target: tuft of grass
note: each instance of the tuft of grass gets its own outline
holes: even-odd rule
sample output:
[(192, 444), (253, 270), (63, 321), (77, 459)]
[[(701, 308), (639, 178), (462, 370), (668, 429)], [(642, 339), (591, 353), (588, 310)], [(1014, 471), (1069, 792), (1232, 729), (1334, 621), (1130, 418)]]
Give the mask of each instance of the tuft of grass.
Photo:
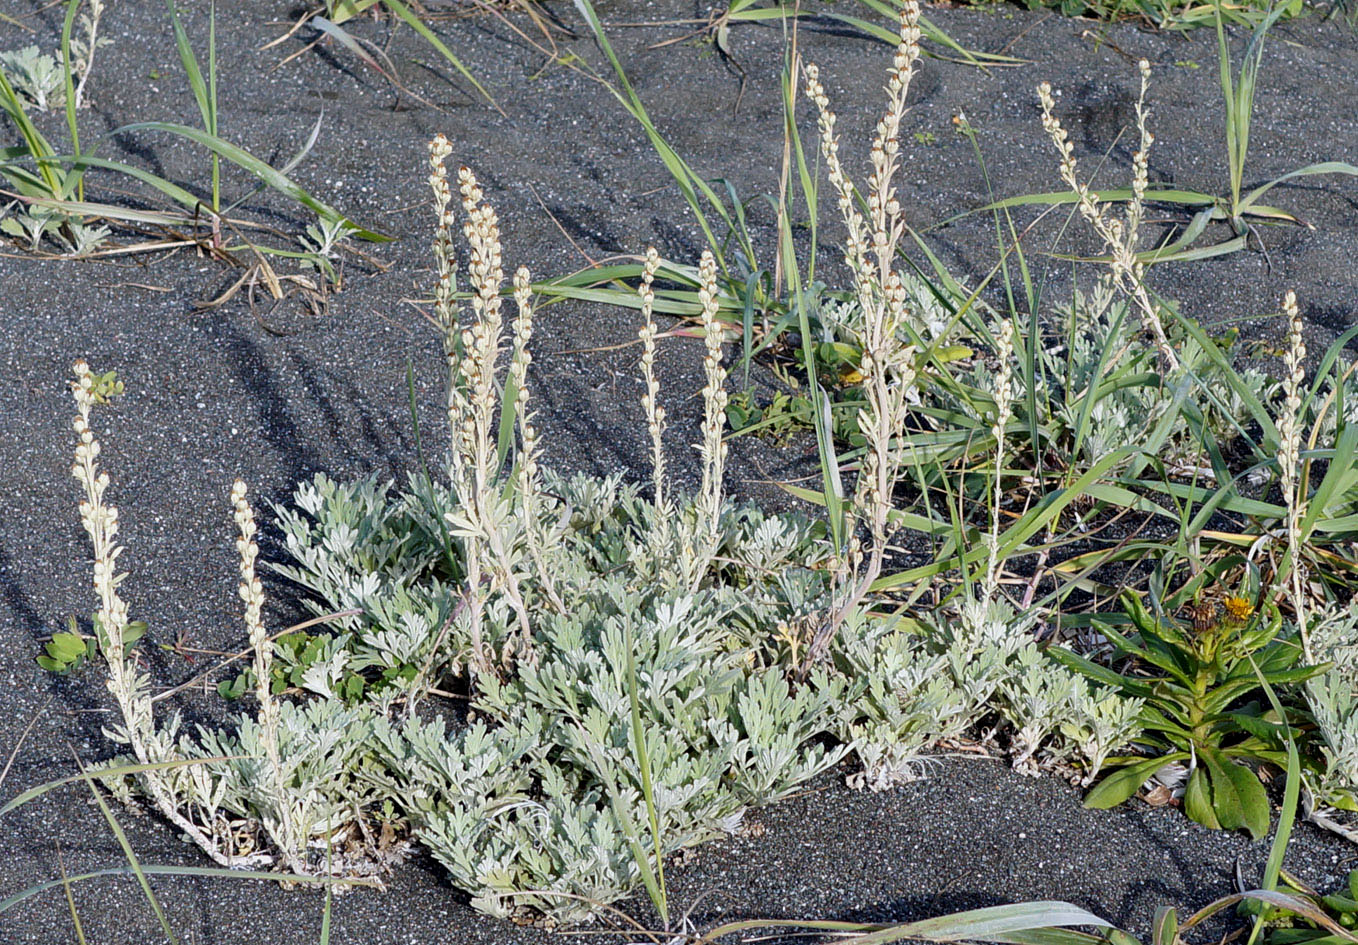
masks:
[[(62, 65), (66, 90), (65, 109), (70, 154), (63, 153), (46, 138), (30, 117), (21, 96), (0, 69), (0, 108), (20, 133), (20, 146), (0, 149), (0, 176), (12, 189), (21, 209), (0, 223), (7, 234), (27, 241), (28, 247), (36, 252), (45, 238), (52, 238), (77, 257), (97, 250), (113, 234), (103, 223), (133, 222), (192, 230), (205, 220), (212, 226), (210, 250), (225, 253), (243, 249), (250, 253), (311, 260), (325, 269), (334, 243), (347, 236), (380, 243), (390, 238), (360, 225), (295, 183), (286, 172), (304, 157), (319, 135), (319, 122), (301, 152), (284, 169), (274, 167), (219, 136), (217, 97), (218, 76), (215, 37), (215, 4), (209, 11), (207, 69), (205, 77), (172, 0), (165, 0), (177, 48), (203, 121), (201, 129), (165, 122), (149, 121), (132, 123), (110, 133), (110, 138), (124, 132), (149, 131), (168, 133), (205, 148), (211, 159), (207, 202), (187, 188), (136, 166), (96, 156), (99, 149), (82, 146), (77, 109), (93, 52), (85, 51), (80, 72), (72, 52), (72, 30), (81, 1), (68, 0), (62, 33)], [(243, 240), (243, 245), (224, 244), (221, 231), (248, 228), (248, 223), (231, 219), (222, 205), (221, 164), (223, 160), (245, 171), (262, 188), (269, 188), (316, 214), (315, 242), (299, 252)], [(181, 207), (181, 212), (129, 208), (85, 199), (86, 176), (91, 168), (139, 181)], [(87, 46), (97, 47), (92, 24), (87, 26)]]
[[(216, 55), (216, 1), (209, 2), (208, 53), (208, 73), (205, 81), (197, 59), (185, 30), (179, 18), (174, 0), (166, 0), (178, 54), (200, 112), (206, 134), (215, 138), (218, 134), (217, 80)], [(221, 211), (220, 190), (220, 155), (214, 151), (211, 155), (211, 208), (214, 214)]]
[[(1083, 16), (1112, 21), (1137, 20), (1166, 31), (1185, 31), (1212, 26), (1218, 15), (1235, 24), (1252, 27), (1269, 15), (1276, 0), (1209, 0), (1192, 3), (1176, 3), (1169, 0), (1022, 0), (1027, 9), (1054, 9), (1066, 16)], [(1288, 0), (1283, 5), (1287, 18), (1301, 16), (1307, 8), (1304, 0)]]

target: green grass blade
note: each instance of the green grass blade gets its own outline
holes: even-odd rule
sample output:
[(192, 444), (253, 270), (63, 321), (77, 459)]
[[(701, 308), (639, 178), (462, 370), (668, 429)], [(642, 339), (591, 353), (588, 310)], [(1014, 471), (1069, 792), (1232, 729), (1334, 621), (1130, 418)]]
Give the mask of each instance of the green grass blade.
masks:
[(402, 0), (383, 0), (385, 6), (405, 22), (440, 53), (502, 116), (505, 112), (462, 62), (425, 23), (418, 18)]
[[(1176, 308), (1170, 308), (1171, 315), (1185, 332), (1192, 336), (1209, 359), (1228, 377), (1239, 377), (1233, 366), (1221, 351), (1219, 346), (1209, 338), (1200, 326), (1192, 320), (1181, 315)], [(1269, 411), (1259, 399), (1257, 392), (1249, 384), (1239, 383), (1234, 390), (1239, 396), (1253, 418), (1263, 430), (1265, 439), (1275, 444), (1278, 442), (1277, 428)]]
[(496, 456), (496, 471), (502, 470), (507, 457), (514, 442), (517, 417), (517, 407), (519, 388), (513, 377), (508, 377), (504, 385), (497, 433)]
[(165, 0), (170, 19), (180, 62), (185, 71), (193, 95), (201, 116), (205, 130), (215, 135), (213, 110), (207, 82), (205, 80), (187, 34), (178, 15), (174, 0)]
[[(925, 54), (977, 67), (1007, 65), (1021, 65), (1026, 61), (1009, 56), (975, 52), (968, 50), (924, 16), (920, 16), (918, 23), (922, 35), (927, 39), (957, 54), (957, 58), (940, 56), (927, 50)], [(834, 12), (822, 8), (817, 10), (816, 14), (848, 24), (894, 47), (899, 43), (899, 31), (894, 28), (888, 28), (860, 17)], [(898, 5), (877, 0), (858, 0), (861, 4), (894, 23), (898, 23), (900, 14)]]
[(744, 305), (741, 314), (741, 336), (742, 354), (740, 363), (743, 370), (743, 382), (745, 387), (749, 388), (749, 377), (751, 361), (755, 352), (752, 347), (754, 332), (754, 313), (755, 293), (760, 276), (759, 272), (752, 272), (747, 281), (744, 294)]
[(1215, 0), (1215, 25), (1218, 49), (1219, 82), (1224, 105), (1225, 131), (1229, 175), (1232, 191), (1231, 213), (1234, 217), (1239, 203), (1239, 191), (1241, 175), (1243, 171), (1243, 157), (1239, 148), (1239, 102), (1233, 77), (1229, 41), (1226, 35), (1222, 15), (1221, 0)]
[(64, 860), (61, 856), (58, 844), (58, 857), (62, 888), (66, 899), (78, 945), (86, 945), (87, 941), (75, 902), (73, 890), (66, 871)]
[[(1262, 887), (1270, 891), (1276, 890), (1287, 846), (1294, 824), (1299, 802), (1301, 771), (1301, 763), (1291, 726), (1273, 688), (1263, 674), (1251, 655), (1246, 654), (1252, 669), (1273, 710), (1277, 715), (1287, 738), (1288, 761), (1284, 794), (1277, 827), (1265, 868)], [(1261, 916), (1250, 937), (1252, 942), (1262, 923)]]
[(0, 69), (0, 110), (7, 114), (18, 128), (30, 157), (39, 164), (39, 171), (52, 197), (65, 197), (57, 169), (46, 161), (55, 153), (28, 116), (18, 95), (9, 82), (4, 69)]
[(376, 5), (380, 0), (325, 0), (326, 6), (333, 20), (338, 23), (347, 21)]
[(374, 242), (389, 242), (392, 238), (358, 226), (333, 208), (313, 196), (281, 172), (237, 146), (199, 129), (173, 123), (155, 121), (129, 124), (115, 130), (112, 134), (151, 131), (167, 133), (190, 140), (216, 153), (250, 173), (274, 190), (309, 208), (324, 220), (332, 224), (343, 223), (355, 237)]
[(65, 214), (82, 217), (101, 217), (109, 219), (130, 221), (165, 226), (182, 226), (193, 221), (187, 214), (135, 210), (102, 203), (72, 200), (59, 200), (43, 197), (24, 197), (20, 200), (25, 204), (50, 208)]
[[(61, 38), (61, 49), (63, 68), (63, 78), (65, 93), (65, 115), (73, 153), (78, 156), (80, 152), (78, 122), (77, 118), (76, 87), (74, 80), (71, 50), (71, 36), (75, 19), (81, 0), (69, 0), (63, 24)], [(83, 180), (78, 186), (78, 197), (83, 201)]]
[[(341, 883), (347, 886), (362, 886), (377, 889), (379, 884), (374, 880), (360, 877), (338, 879), (339, 878), (264, 871), (241, 870), (212, 867), (195, 867), (141, 864), (140, 869), (145, 876), (178, 876), (207, 879), (247, 880), (332, 886)], [(20, 891), (0, 900), (0, 915), (36, 896), (61, 886), (63, 882), (76, 883), (107, 877), (125, 877), (133, 874), (129, 866), (104, 868), (41, 883)]]
[(325, 894), (321, 928), (319, 936), (319, 945), (329, 945), (333, 896), (333, 887), (327, 886)]
[(948, 942), (972, 940), (1033, 945), (1067, 945), (1076, 941), (1100, 941), (1094, 936), (1076, 940), (1067, 933), (1047, 939), (1041, 937), (1041, 932), (1063, 926), (1087, 926), (1099, 928), (1113, 928), (1109, 922), (1079, 907), (1059, 901), (1036, 901), (966, 911), (925, 920), (886, 927), (843, 922), (753, 919), (724, 924), (708, 932), (703, 938), (703, 942), (713, 942), (737, 932), (765, 928), (794, 928), (842, 933), (861, 933), (850, 940), (856, 945), (880, 945), (913, 939), (937, 942)]
[[(847, 541), (844, 496), (833, 432), (833, 419), (829, 406), (829, 397), (820, 386), (817, 374), (813, 332), (810, 323), (809, 304), (797, 266), (788, 266), (788, 273), (801, 341), (808, 393), (812, 406), (817, 444), (817, 454), (821, 476), (821, 494), (826, 511), (831, 540), (836, 554), (843, 554)], [(785, 258), (793, 258), (795, 254), (790, 227), (783, 227), (780, 236)]]
[(1304, 408), (1310, 405), (1314, 400), (1334, 365), (1344, 354), (1348, 345), (1358, 334), (1358, 324), (1355, 324), (1334, 340), (1326, 350), (1315, 370), (1313, 381), (1304, 403)]
[(717, 238), (699, 200), (699, 192), (721, 218), (728, 231), (736, 231), (735, 223), (728, 208), (707, 182), (696, 174), (659, 132), (634, 89), (601, 24), (590, 0), (574, 0), (575, 6), (590, 27), (596, 41), (608, 60), (621, 86), (621, 90), (607, 86), (628, 112), (638, 121), (695, 215), (707, 243), (727, 278), (731, 278), (721, 239)]
[[(1098, 362), (1088, 384), (1078, 412), (1070, 455), (1079, 456), (1082, 446), (1091, 426), (1091, 419), (1093, 408), (1100, 395), (1100, 387), (1113, 354), (1113, 345), (1105, 345), (1101, 353)], [(1127, 314), (1127, 308), (1120, 309), (1108, 331), (1110, 337), (1116, 337)]]
[(608, 792), (611, 806), (617, 817), (649, 897), (659, 912), (664, 899), (654, 871), (650, 863), (627, 805), (623, 803), (617, 783), (613, 776), (613, 764), (602, 755), (599, 744), (585, 733), (584, 728), (580, 727), (580, 735), (591, 757), (594, 766)]
[(1036, 901), (1024, 903), (983, 908), (916, 922), (870, 935), (858, 940), (858, 945), (879, 945), (908, 938), (943, 942), (973, 940), (998, 941), (1000, 936), (1052, 927), (1068, 926), (1111, 927), (1111, 923), (1082, 908), (1061, 901)]
[(663, 848), (650, 766), (648, 744), (642, 722), (639, 691), (635, 662), (635, 647), (630, 622), (626, 634), (627, 660), (627, 678), (633, 739), (641, 782), (642, 795), (645, 802), (656, 860), (656, 873), (652, 898), (666, 930), (670, 927), (666, 886), (664, 871)]
[[(211, 119), (207, 129), (212, 135), (219, 135), (217, 91), (216, 30), (216, 0), (210, 0), (209, 11), (208, 53), (209, 60), (208, 73), (208, 101)], [(212, 195), (214, 211), (220, 211), (220, 158), (215, 152), (212, 156)]]
[(171, 945), (179, 945), (179, 941), (168, 921), (131, 845), (124, 831), (104, 799), (92, 776), (82, 769), (82, 778), (88, 786), (99, 808), (115, 837), (154, 914)]
[[(287, 175), (301, 163), (312, 150), (319, 139), (324, 117), (324, 109), (321, 109), (306, 140), (298, 151), (286, 162), (276, 169), (281, 173)], [(253, 187), (244, 192), (225, 208), (217, 211), (219, 215), (225, 215), (230, 213), (267, 187), (264, 182), (257, 182)], [(512, 293), (512, 290), (507, 290), (506, 296)]]
[(1242, 212), (1249, 212), (1256, 201), (1274, 187), (1289, 180), (1301, 177), (1320, 175), (1339, 174), (1358, 177), (1358, 165), (1339, 161), (1326, 161), (1310, 164), (1274, 179), (1249, 192), (1242, 200)]
[(69, 784), (94, 778), (119, 777), (153, 771), (167, 770), (194, 765), (211, 764), (240, 759), (245, 756), (218, 756), (209, 758), (180, 760), (155, 763), (118, 765), (96, 769), (38, 785), (21, 792), (0, 808), (0, 816), (28, 803), (56, 789)]
[(46, 180), (38, 171), (29, 170), (20, 163), (28, 160), (30, 154), (25, 146), (0, 148), (0, 177), (4, 178), (9, 185), (25, 196), (51, 198), (51, 192)]
[[(1047, 206), (1075, 204), (1080, 198), (1070, 191), (1062, 191), (1020, 195), (996, 201), (951, 217), (945, 223), (951, 222), (976, 213), (1025, 206)], [(1192, 206), (1215, 205), (1218, 198), (1205, 193), (1174, 188), (1157, 188), (1152, 185), (1146, 192), (1145, 201), (1151, 203), (1165, 203)], [(1133, 195), (1129, 188), (1115, 188), (1089, 192), (1098, 202), (1123, 202), (1131, 199)]]
[[(326, 885), (321, 927), (319, 934), (319, 945), (329, 945), (333, 897), (333, 886)], [(332, 874), (332, 845), (327, 839), (326, 852), (326, 874)]]
[(114, 160), (98, 158), (87, 152), (78, 156), (71, 155), (55, 156), (42, 163), (70, 162), (73, 170), (82, 170), (88, 167), (95, 167), (114, 171), (133, 178), (147, 184), (190, 211), (200, 211), (211, 214), (211, 208), (206, 206), (198, 197), (182, 187), (143, 169)]
[[(782, 76), (782, 90), (785, 134), (796, 161), (797, 182), (801, 189), (806, 206), (809, 229), (809, 259), (804, 279), (809, 284), (815, 284), (817, 251), (819, 244), (819, 199), (818, 174), (811, 169), (797, 124), (795, 109), (797, 79), (789, 47)], [(800, 280), (801, 273), (794, 256), (785, 267), (789, 292), (794, 291), (794, 278)], [(791, 200), (789, 196), (788, 214), (784, 214), (784, 230), (791, 227), (790, 218)], [(780, 243), (792, 245), (790, 232), (786, 237), (780, 233)], [(821, 155), (815, 150), (817, 164)]]
[(308, 22), (313, 26), (342, 45), (365, 64), (390, 81), (392, 78), (370, 53), (348, 32), (325, 17), (318, 14)]
[(1305, 544), (1317, 524), (1329, 510), (1336, 499), (1350, 496), (1354, 487), (1358, 482), (1358, 470), (1355, 466), (1355, 454), (1358, 450), (1358, 424), (1350, 424), (1345, 426), (1329, 457), (1328, 467), (1320, 483), (1308, 501), (1305, 514), (1300, 524), (1300, 543)]

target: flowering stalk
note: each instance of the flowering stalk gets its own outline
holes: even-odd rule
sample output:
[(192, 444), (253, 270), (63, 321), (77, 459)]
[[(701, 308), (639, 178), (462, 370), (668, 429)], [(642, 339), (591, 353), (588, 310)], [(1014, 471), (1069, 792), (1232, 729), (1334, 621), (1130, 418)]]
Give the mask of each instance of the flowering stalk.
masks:
[(908, 394), (915, 381), (914, 348), (900, 341), (901, 327), (905, 321), (907, 292), (901, 276), (894, 269), (898, 244), (906, 228), (902, 209), (895, 195), (895, 179), (900, 163), (899, 133), (910, 82), (920, 53), (919, 6), (916, 0), (907, 0), (902, 10), (898, 45), (887, 77), (888, 108), (876, 126), (866, 198), (867, 216), (858, 209), (855, 190), (841, 164), (834, 116), (814, 63), (804, 69), (807, 96), (817, 108), (822, 154), (846, 229), (845, 260), (853, 276), (855, 292), (863, 317), (857, 339), (864, 400), (857, 422), (866, 442), (849, 516), (849, 534), (860, 518), (864, 520), (871, 540), (865, 552), (855, 535), (846, 549), (835, 549), (836, 554), (846, 553), (848, 585), (807, 647), (807, 667), (822, 655), (842, 622), (861, 601), (881, 573), (888, 541), (894, 529), (889, 519), (901, 460), (896, 444), (904, 433)]
[[(497, 386), (503, 319), (500, 293), (504, 282), (497, 214), (490, 205), (482, 202), (482, 193), (473, 173), (466, 167), (459, 168), (459, 185), (465, 214), (464, 235), (470, 247), (468, 274), (475, 291), (472, 297), (473, 321), (469, 330), (470, 344), (464, 352), (463, 369), (471, 394), (472, 453), (468, 460), (473, 472), (470, 508), (474, 527), (478, 528), (494, 563), (492, 579), (505, 589), (519, 625), (519, 652), (530, 662), (534, 660), (531, 624), (513, 563), (499, 524), (501, 491), (498, 487), (500, 473), (496, 415), (503, 402)], [(521, 303), (515, 325), (517, 369), (526, 382), (527, 342), (531, 334), (530, 278), (526, 268), (516, 272), (515, 297)], [(529, 455), (527, 468), (535, 471), (537, 461)]]
[[(529, 344), (532, 334), (533, 311), (530, 273), (526, 267), (520, 267), (514, 275), (514, 294), (517, 312), (513, 325), (514, 345), (510, 363), (510, 376), (515, 392), (515, 415), (520, 438), (517, 484), (521, 498), (520, 511), (525, 540), (547, 597), (558, 613), (564, 613), (566, 608), (557, 591), (552, 569), (547, 566), (540, 532), (538, 510), (541, 503), (538, 460), (541, 452), (530, 406), (530, 391), (528, 383), (528, 369), (532, 362)], [(526, 636), (523, 643), (531, 654), (531, 636)]]
[(243, 481), (236, 479), (231, 494), (234, 517), (239, 533), (236, 544), (240, 559), (239, 569), (241, 578), (239, 594), (245, 605), (244, 619), (251, 649), (261, 738), (272, 783), (271, 810), (265, 811), (264, 824), (289, 869), (298, 873), (306, 873), (306, 864), (295, 852), (305, 849), (305, 838), (292, 817), (279, 748), (279, 707), (271, 691), (272, 643), (263, 623), (261, 614), (264, 597), (261, 583), (256, 574), (255, 563), (258, 556), (258, 546), (255, 540), (257, 528), (252, 508), (246, 498), (247, 488)]
[(1013, 323), (1009, 319), (1001, 322), (997, 344), (997, 355), (999, 362), (995, 383), (996, 418), (991, 430), (996, 442), (996, 461), (990, 533), (987, 537), (987, 567), (984, 589), (985, 599), (994, 600), (998, 591), (1000, 558), (998, 538), (999, 534), (1000, 506), (1003, 494), (1002, 481), (1005, 453), (1005, 432), (1012, 415), (1012, 395)]
[[(70, 385), (78, 412), (72, 426), (78, 437), (72, 474), (84, 489), (84, 499), (78, 507), (82, 523), (93, 544), (93, 586), (100, 605), (94, 619), (97, 644), (108, 670), (108, 688), (116, 702), (124, 724), (105, 732), (113, 741), (127, 745), (139, 765), (150, 765), (179, 759), (172, 738), (161, 737), (154, 723), (149, 679), (127, 655), (128, 606), (117, 591), (126, 574), (116, 574), (116, 563), (123, 550), (117, 543), (118, 511), (104, 500), (110, 477), (98, 469), (99, 443), (90, 426), (91, 410), (99, 398), (92, 372), (82, 359), (74, 364), (75, 381)], [(214, 837), (183, 815), (164, 774), (158, 771), (142, 771), (137, 777), (158, 810), (219, 865), (235, 866), (240, 860), (225, 853)]]
[(639, 292), (643, 324), (637, 333), (642, 345), (640, 364), (645, 389), (641, 398), (652, 446), (653, 503), (662, 520), (665, 504), (665, 460), (663, 448), (663, 434), (665, 427), (665, 410), (658, 404), (659, 386), (654, 370), (657, 328), (653, 315), (654, 297), (653, 283), (659, 264), (659, 255), (654, 247), (649, 247), (646, 254)]
[(1138, 65), (1141, 81), (1136, 111), (1139, 135), (1139, 147), (1133, 158), (1133, 197), (1128, 203), (1124, 220), (1109, 218), (1089, 186), (1079, 179), (1073, 145), (1054, 113), (1054, 103), (1051, 85), (1045, 81), (1036, 88), (1043, 115), (1041, 123), (1060, 155), (1059, 170), (1063, 180), (1076, 196), (1079, 212), (1103, 240), (1110, 255), (1110, 267), (1115, 282), (1122, 291), (1132, 299), (1141, 313), (1144, 327), (1152, 333), (1165, 364), (1172, 370), (1178, 369), (1180, 361), (1169, 341), (1157, 308), (1144, 284), (1145, 265), (1137, 257), (1138, 234), (1144, 211), (1144, 199), (1148, 184), (1148, 152), (1155, 139), (1147, 127), (1149, 113), (1144, 104), (1150, 76), (1150, 65), (1144, 58)]
[[(472, 667), (476, 672), (494, 672), (485, 639), (483, 581), (489, 584), (490, 593), (503, 589), (520, 625), (518, 648), (524, 659), (533, 660), (532, 630), (512, 551), (501, 524), (511, 515), (502, 481), (497, 418), (504, 404), (498, 374), (503, 342), (502, 288), (505, 280), (497, 214), (484, 199), (475, 175), (465, 166), (458, 170), (458, 191), (465, 217), (462, 230), (469, 248), (467, 274), (471, 289), (471, 320), (464, 328), (456, 300), (452, 243), (451, 194), (444, 162), (452, 149), (441, 135), (430, 144), (431, 183), (440, 220), (434, 246), (440, 279), (435, 293), (436, 319), (444, 335), (444, 350), (449, 363), (448, 414), (453, 443), (450, 472), (458, 509), (447, 517), (464, 543)], [(515, 338), (510, 361), (511, 378), (518, 384), (519, 486), (528, 490), (521, 510), (529, 516), (525, 526), (530, 533), (537, 527), (533, 514), (538, 450), (528, 407), (527, 376), (532, 314), (530, 280), (526, 269), (515, 273), (514, 294), (518, 309), (512, 330)], [(541, 567), (541, 548), (535, 556), (531, 536), (529, 553)]]
[(247, 629), (256, 680), (256, 695), (259, 705), (260, 721), (265, 733), (264, 740), (272, 761), (277, 759), (278, 708), (271, 691), (272, 645), (262, 620), (263, 591), (261, 582), (256, 574), (255, 563), (258, 556), (258, 547), (255, 538), (257, 528), (252, 508), (246, 497), (247, 487), (243, 481), (236, 479), (231, 494), (235, 522), (239, 531), (236, 545), (240, 558), (239, 568), (241, 579), (239, 595), (245, 604), (244, 621)]
[(1289, 325), (1288, 347), (1284, 355), (1285, 375), (1283, 384), (1284, 402), (1277, 424), (1280, 439), (1278, 460), (1281, 493), (1287, 510), (1285, 529), (1288, 549), (1288, 589), (1307, 664), (1313, 663), (1305, 611), (1304, 572), (1301, 556), (1301, 521), (1305, 514), (1306, 500), (1302, 485), (1301, 432), (1301, 391), (1304, 381), (1304, 364), (1306, 353), (1302, 332), (1303, 327), (1295, 295), (1291, 290), (1284, 296), (1283, 309)]
[(108, 688), (117, 700), (128, 728), (116, 736), (116, 740), (135, 745), (138, 733), (144, 728), (150, 709), (149, 702), (142, 703), (139, 682), (135, 669), (127, 660), (124, 639), (129, 622), (127, 604), (116, 590), (124, 575), (115, 575), (116, 562), (123, 549), (115, 542), (119, 527), (117, 508), (103, 501), (110, 480), (107, 474), (99, 471), (97, 461), (101, 447), (88, 423), (96, 400), (93, 375), (84, 361), (77, 361), (74, 368), (77, 379), (71, 386), (78, 410), (73, 426), (78, 437), (72, 474), (84, 487), (85, 498), (78, 507), (82, 523), (92, 542), (94, 557), (92, 578), (99, 605), (96, 617), (96, 638), (109, 669)]
[[(451, 209), (453, 197), (445, 162), (453, 150), (446, 137), (439, 133), (430, 143), (430, 184), (434, 195), (437, 223), (433, 245), (436, 273), (434, 300), (435, 318), (441, 333), (446, 364), (446, 410), (452, 441), (449, 470), (452, 488), (462, 508), (467, 508), (472, 490), (472, 466), (476, 439), (472, 408), (467, 395), (464, 354), (472, 345), (472, 336), (461, 328), (457, 300), (457, 266), (453, 238), (455, 218)], [(482, 556), (478, 534), (470, 530), (462, 536), (466, 574), (471, 664), (475, 670), (490, 672), (491, 666), (484, 640), (483, 609), (480, 593)]]
[(704, 370), (706, 381), (702, 394), (704, 404), (703, 441), (699, 448), (703, 461), (702, 478), (698, 504), (702, 528), (706, 531), (708, 542), (714, 549), (718, 539), (724, 469), (728, 448), (723, 439), (727, 394), (725, 390), (726, 373), (722, 365), (723, 328), (718, 320), (718, 291), (715, 260), (711, 252), (704, 251), (699, 267), (701, 315), (706, 351)]
[(499, 471), (492, 466), (497, 454), (495, 436), (495, 416), (498, 400), (496, 389), (497, 363), (501, 349), (502, 309), (501, 291), (504, 280), (497, 215), (491, 206), (482, 202), (483, 194), (473, 173), (465, 166), (458, 171), (459, 190), (466, 219), (463, 226), (464, 237), (469, 245), (468, 276), (472, 289), (472, 324), (463, 333), (462, 373), (470, 399), (465, 417), (468, 458), (474, 479), (472, 484), (477, 495), (484, 495)]

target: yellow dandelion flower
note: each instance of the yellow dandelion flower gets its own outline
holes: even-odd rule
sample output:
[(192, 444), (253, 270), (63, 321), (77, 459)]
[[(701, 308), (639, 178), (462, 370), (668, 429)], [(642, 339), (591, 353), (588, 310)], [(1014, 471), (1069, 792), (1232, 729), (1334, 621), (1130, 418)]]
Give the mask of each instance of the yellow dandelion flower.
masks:
[(1247, 598), (1240, 596), (1228, 596), (1223, 602), (1223, 606), (1228, 616), (1232, 621), (1242, 623), (1248, 620), (1254, 613), (1253, 603)]

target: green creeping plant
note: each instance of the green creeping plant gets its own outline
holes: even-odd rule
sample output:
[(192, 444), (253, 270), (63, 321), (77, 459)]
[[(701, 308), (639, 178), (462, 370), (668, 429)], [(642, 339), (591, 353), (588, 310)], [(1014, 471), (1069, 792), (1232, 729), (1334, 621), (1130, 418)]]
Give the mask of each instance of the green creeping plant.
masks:
[(224, 699), (231, 701), (241, 698), (253, 685), (254, 675), (252, 671), (247, 670), (232, 679), (219, 682), (217, 688), (218, 694)]
[(1163, 766), (1173, 763), (1187, 764), (1190, 770), (1183, 800), (1184, 812), (1197, 822), (1216, 829), (1246, 829), (1256, 840), (1268, 833), (1270, 816), (1267, 793), (1256, 772), (1261, 766), (1285, 767), (1288, 730), (1274, 712), (1256, 698), (1261, 692), (1260, 675), (1270, 688), (1301, 682), (1328, 669), (1328, 665), (1300, 667), (1301, 649), (1293, 635), (1282, 636), (1282, 614), (1270, 603), (1259, 613), (1245, 597), (1227, 597), (1218, 604), (1195, 599), (1189, 623), (1151, 614), (1135, 594), (1125, 591), (1121, 602), (1136, 632), (1127, 636), (1107, 625), (1099, 628), (1120, 654), (1132, 662), (1122, 674), (1060, 647), (1050, 653), (1065, 665), (1106, 686), (1145, 701), (1141, 719), (1146, 732), (1138, 741), (1148, 755), (1109, 759), (1108, 766), (1116, 768), (1090, 791), (1085, 803), (1089, 808), (1107, 809), (1123, 803)]
[(1237, 908), (1241, 915), (1262, 917), (1267, 924), (1263, 939), (1264, 945), (1341, 945), (1354, 940), (1351, 930), (1358, 929), (1358, 869), (1350, 872), (1344, 892), (1322, 895), (1284, 870), (1280, 874), (1284, 891), (1310, 907), (1304, 913), (1254, 900), (1244, 900)]
[(79, 633), (75, 617), (71, 616), (68, 623), (68, 631), (54, 634), (44, 647), (44, 653), (36, 658), (38, 665), (47, 671), (62, 675), (78, 670), (89, 659), (95, 656), (95, 640)]
[[(279, 659), (272, 667), (270, 689), (274, 695), (279, 695), (290, 689), (305, 688), (305, 672), (326, 655), (325, 645), (330, 638), (321, 634), (313, 635), (298, 631), (280, 636), (275, 642), (275, 652)], [(352, 671), (344, 671), (334, 689), (335, 693), (348, 704), (356, 704), (368, 693), (379, 691), (390, 685), (404, 685), (410, 683), (418, 673), (418, 665), (404, 664), (399, 666), (385, 668), (379, 675), (367, 675)], [(236, 701), (256, 685), (254, 670), (247, 669), (232, 679), (220, 682), (217, 688), (218, 694), (224, 699)]]
[[(79, 632), (75, 616), (69, 618), (67, 631), (54, 634), (44, 647), (44, 652), (35, 658), (38, 665), (47, 671), (63, 675), (79, 670), (85, 663), (96, 655), (97, 638), (103, 637), (103, 629), (96, 614), (92, 619), (95, 635), (87, 636)], [(123, 632), (123, 638), (125, 654), (130, 654), (132, 648), (147, 632), (147, 623), (140, 621), (132, 621), (127, 624)]]

